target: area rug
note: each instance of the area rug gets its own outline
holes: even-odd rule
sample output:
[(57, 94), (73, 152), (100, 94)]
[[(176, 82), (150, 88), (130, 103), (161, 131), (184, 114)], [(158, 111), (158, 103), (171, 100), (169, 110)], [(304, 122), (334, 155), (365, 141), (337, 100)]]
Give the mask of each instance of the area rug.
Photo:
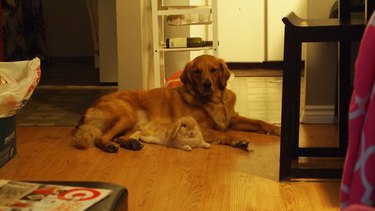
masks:
[(16, 114), (17, 126), (75, 126), (84, 112), (91, 104), (101, 96), (114, 91), (118, 89), (114, 87), (55, 87), (51, 87), (37, 88), (34, 92), (30, 99), (22, 109)]

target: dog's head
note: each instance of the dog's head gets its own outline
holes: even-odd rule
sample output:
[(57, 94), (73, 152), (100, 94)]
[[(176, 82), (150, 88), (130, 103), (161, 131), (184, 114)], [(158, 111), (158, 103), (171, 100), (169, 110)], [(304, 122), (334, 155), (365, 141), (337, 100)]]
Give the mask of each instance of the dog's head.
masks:
[(210, 55), (202, 55), (187, 63), (182, 74), (180, 78), (185, 88), (193, 91), (200, 96), (207, 98), (211, 98), (215, 92), (226, 89), (227, 81), (230, 76), (229, 70), (226, 64), (223, 60)]

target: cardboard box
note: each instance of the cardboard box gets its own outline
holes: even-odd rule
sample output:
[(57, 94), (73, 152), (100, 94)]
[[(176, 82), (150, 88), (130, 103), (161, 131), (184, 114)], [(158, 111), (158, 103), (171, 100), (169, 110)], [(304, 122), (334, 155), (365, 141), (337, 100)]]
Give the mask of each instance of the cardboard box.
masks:
[(4, 118), (0, 118), (0, 168), (4, 165), (15, 156), (17, 152), (16, 149), (16, 117), (14, 114), (13, 116)]

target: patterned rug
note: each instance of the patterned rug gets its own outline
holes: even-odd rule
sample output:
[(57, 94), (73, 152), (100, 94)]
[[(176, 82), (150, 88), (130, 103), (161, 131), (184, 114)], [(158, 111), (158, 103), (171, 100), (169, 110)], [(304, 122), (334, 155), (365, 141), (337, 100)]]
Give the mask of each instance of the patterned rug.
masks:
[(52, 86), (50, 87), (44, 87), (36, 89), (30, 99), (22, 109), (16, 114), (17, 126), (74, 126), (79, 120), (86, 109), (97, 99), (101, 96), (116, 90), (118, 89), (114, 87), (67, 87), (69, 86), (61, 87), (56, 87)]

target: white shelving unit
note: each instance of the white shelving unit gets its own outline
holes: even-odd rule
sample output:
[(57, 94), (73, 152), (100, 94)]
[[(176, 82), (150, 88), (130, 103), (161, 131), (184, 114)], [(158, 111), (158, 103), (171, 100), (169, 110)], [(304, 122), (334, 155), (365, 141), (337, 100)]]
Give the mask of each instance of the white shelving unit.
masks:
[[(165, 81), (164, 58), (164, 53), (170, 52), (187, 51), (212, 51), (213, 56), (218, 56), (218, 31), (217, 0), (211, 0), (211, 5), (198, 6), (190, 7), (191, 6), (176, 8), (178, 7), (167, 7), (162, 5), (161, 0), (152, 0), (152, 19), (153, 47), (153, 54), (154, 72), (153, 78), (154, 88), (163, 86)], [(164, 29), (165, 17), (169, 15), (187, 15), (190, 14), (211, 14), (211, 30), (209, 30), (212, 34), (212, 46), (206, 47), (180, 48), (167, 48), (163, 47), (161, 43), (165, 42)]]

